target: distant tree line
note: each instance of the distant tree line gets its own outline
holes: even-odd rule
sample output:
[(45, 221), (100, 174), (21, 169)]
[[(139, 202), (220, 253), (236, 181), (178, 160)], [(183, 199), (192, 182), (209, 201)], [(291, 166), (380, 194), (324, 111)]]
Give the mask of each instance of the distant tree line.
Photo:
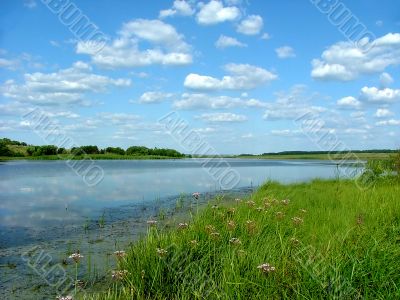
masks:
[(76, 156), (80, 155), (103, 154), (113, 154), (135, 156), (161, 156), (179, 158), (185, 157), (185, 155), (173, 149), (161, 148), (148, 148), (144, 146), (132, 146), (125, 150), (119, 147), (108, 147), (103, 149), (99, 149), (98, 146), (90, 145), (70, 148), (72, 149), (59, 148), (53, 145), (35, 146), (27, 144), (23, 142), (14, 141), (4, 138), (0, 140), (0, 156), (24, 156), (19, 152), (13, 151), (11, 146), (23, 146), (28, 156), (43, 156), (63, 154), (71, 154)]
[[(273, 152), (269, 152), (261, 154), (262, 155), (292, 155), (311, 154), (345, 154), (350, 152), (353, 153), (395, 153), (399, 151), (397, 150), (385, 149), (374, 149), (372, 150), (358, 150), (338, 151), (291, 151)], [(238, 156), (255, 156), (257, 155), (251, 154), (241, 154)]]

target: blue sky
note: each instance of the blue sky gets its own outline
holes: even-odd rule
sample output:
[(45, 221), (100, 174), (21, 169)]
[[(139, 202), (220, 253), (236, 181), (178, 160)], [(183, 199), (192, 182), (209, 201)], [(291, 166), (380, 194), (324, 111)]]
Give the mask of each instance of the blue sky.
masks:
[[(220, 153), (258, 153), (288, 150), (331, 150), (333, 146), (320, 140), (328, 136), (349, 149), (398, 148), (400, 143), (400, 79), (399, 75), (400, 53), (400, 21), (399, 4), (395, 0), (339, 1), (318, 0), (302, 1), (254, 1), (247, 0), (203, 1), (116, 1), (23, 0), (19, 1), (2, 1), (0, 5), (0, 135), (34, 144), (47, 144), (21, 116), (38, 106), (69, 136), (81, 145), (116, 146), (145, 145), (151, 147), (168, 147), (185, 150), (156, 120), (175, 110), (189, 126)], [(84, 15), (98, 28), (99, 36), (106, 42), (95, 44), (90, 39), (73, 29), (74, 17)], [(296, 121), (311, 113), (322, 124), (316, 132)], [(357, 21), (359, 33), (345, 26), (346, 18)], [(365, 40), (367, 47), (360, 47)]]

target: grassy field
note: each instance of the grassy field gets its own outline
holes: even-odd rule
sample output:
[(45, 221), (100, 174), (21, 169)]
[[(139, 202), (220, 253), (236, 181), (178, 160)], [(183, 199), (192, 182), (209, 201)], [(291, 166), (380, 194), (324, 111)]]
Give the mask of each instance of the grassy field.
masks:
[(326, 154), (288, 154), (266, 155), (244, 156), (237, 156), (234, 158), (258, 159), (280, 159), (278, 160), (287, 159), (307, 159), (330, 160), (341, 160), (345, 159), (350, 160), (358, 160), (358, 159), (362, 160), (383, 159), (388, 159), (395, 154), (389, 153), (355, 153), (353, 154), (330, 154), (332, 155)]
[(241, 201), (216, 199), (195, 216), (189, 216), (186, 224), (176, 225), (175, 229), (165, 231), (156, 227), (149, 227), (147, 236), (129, 249), (119, 249), (126, 251), (126, 256), (119, 260), (119, 272), (114, 272), (114, 280), (102, 286), (102, 292), (88, 293), (78, 293), (78, 299), (376, 299), (400, 299), (400, 186), (398, 181), (389, 180), (377, 182), (374, 187), (367, 190), (360, 190), (353, 181), (335, 180), (328, 181), (316, 180), (310, 183), (286, 185), (268, 182), (247, 199)]

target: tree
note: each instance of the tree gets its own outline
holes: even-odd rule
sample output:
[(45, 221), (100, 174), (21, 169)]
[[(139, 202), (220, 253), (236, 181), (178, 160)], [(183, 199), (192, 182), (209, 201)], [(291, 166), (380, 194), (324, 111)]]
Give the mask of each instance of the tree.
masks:
[(107, 147), (105, 150), (106, 153), (112, 153), (121, 155), (125, 155), (125, 150), (119, 147)]

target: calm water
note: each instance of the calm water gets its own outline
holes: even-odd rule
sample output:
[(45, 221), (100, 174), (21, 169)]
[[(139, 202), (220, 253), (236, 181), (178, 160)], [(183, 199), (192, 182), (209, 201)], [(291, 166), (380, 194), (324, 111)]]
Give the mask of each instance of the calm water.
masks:
[[(166, 208), (175, 206), (177, 197), (184, 194), (190, 203), (192, 192), (200, 192), (210, 198), (219, 190), (218, 184), (201, 166), (197, 160), (126, 160), (122, 161), (109, 160), (94, 162), (104, 170), (104, 178), (97, 186), (90, 187), (62, 161), (17, 161), (0, 163), (0, 278), (0, 299), (4, 295), (7, 299), (30, 298), (24, 291), (35, 285), (41, 287), (31, 299), (40, 299), (39, 295), (53, 298), (54, 293), (41, 280), (21, 259), (21, 254), (34, 246), (39, 245), (57, 261), (61, 261), (69, 250), (77, 249), (95, 256), (127, 246), (128, 242), (137, 239), (138, 235), (146, 231), (146, 220), (157, 216), (161, 206)], [(270, 179), (286, 183), (305, 181), (315, 178), (331, 178), (337, 176), (338, 172), (336, 164), (328, 161), (280, 160), (262, 160), (226, 159), (232, 169), (236, 170), (240, 176), (240, 181), (234, 193), (248, 192), (250, 187), (255, 187)], [(103, 215), (106, 225), (100, 229), (99, 222)], [(100, 262), (105, 270), (109, 267)]]

